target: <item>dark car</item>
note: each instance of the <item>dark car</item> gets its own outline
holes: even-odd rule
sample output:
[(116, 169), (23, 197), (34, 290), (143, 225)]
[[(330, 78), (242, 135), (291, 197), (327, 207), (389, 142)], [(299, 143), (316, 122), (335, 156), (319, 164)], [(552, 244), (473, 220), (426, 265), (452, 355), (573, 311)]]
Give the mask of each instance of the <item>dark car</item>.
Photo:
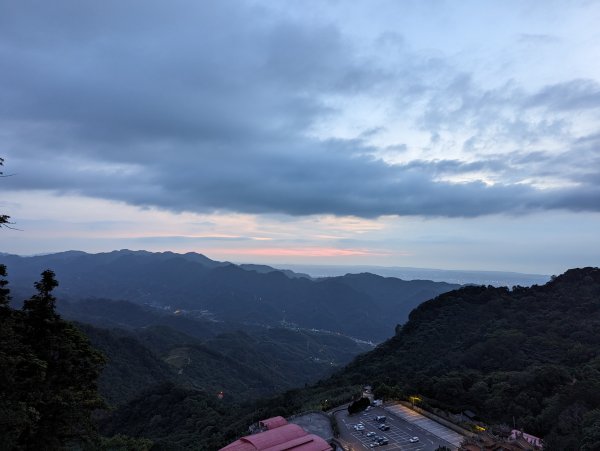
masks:
[(385, 424), (383, 424), (379, 426), (379, 429), (383, 431), (388, 431), (390, 428), (391, 427)]

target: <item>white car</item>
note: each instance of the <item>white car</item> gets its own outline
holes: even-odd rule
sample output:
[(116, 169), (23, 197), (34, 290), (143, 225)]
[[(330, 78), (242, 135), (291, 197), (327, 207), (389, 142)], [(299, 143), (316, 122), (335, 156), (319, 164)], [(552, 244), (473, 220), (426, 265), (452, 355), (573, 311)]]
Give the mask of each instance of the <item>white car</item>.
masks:
[(415, 436), (416, 437), (413, 437), (410, 439), (409, 440), (410, 443), (414, 443), (419, 442), (419, 438)]
[(371, 437), (375, 435), (375, 432), (371, 431), (372, 432), (368, 432), (366, 435), (367, 437)]
[(355, 430), (360, 431), (365, 429), (365, 426), (364, 425), (359, 423), (360, 424), (355, 425), (354, 428)]

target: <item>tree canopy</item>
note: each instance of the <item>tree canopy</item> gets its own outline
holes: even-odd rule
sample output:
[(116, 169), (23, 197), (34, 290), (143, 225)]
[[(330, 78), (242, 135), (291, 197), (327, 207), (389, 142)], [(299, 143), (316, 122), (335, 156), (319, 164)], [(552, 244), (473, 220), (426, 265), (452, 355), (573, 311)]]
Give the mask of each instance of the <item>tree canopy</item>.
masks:
[[(3, 227), (9, 227), (8, 224), (10, 224), (10, 216), (6, 215), (7, 214), (0, 213), (0, 228)], [(4, 160), (1, 156), (0, 159), (0, 167), (4, 165)], [(0, 177), (3, 176), (3, 172), (1, 170), (0, 173)]]
[(98, 440), (91, 417), (92, 410), (104, 405), (97, 392), (96, 382), (104, 363), (104, 357), (90, 346), (87, 338), (72, 324), (62, 320), (55, 310), (55, 299), (51, 292), (58, 284), (51, 270), (44, 271), (40, 281), (35, 284), (37, 293), (25, 302), (21, 310), (12, 309), (8, 304), (9, 293), (6, 278), (6, 266), (0, 265), (0, 376), (0, 439), (5, 449), (19, 450), (42, 449), (47, 450), (62, 449), (69, 443), (83, 443)]

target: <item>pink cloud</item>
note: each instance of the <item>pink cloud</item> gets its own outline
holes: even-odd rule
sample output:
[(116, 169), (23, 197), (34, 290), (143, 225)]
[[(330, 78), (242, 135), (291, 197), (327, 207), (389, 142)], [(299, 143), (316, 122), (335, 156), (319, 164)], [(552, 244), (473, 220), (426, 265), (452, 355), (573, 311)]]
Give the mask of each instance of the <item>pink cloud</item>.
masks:
[(351, 256), (362, 256), (389, 255), (389, 252), (376, 251), (360, 249), (342, 249), (327, 247), (304, 247), (302, 248), (251, 248), (235, 249), (231, 248), (218, 250), (214, 249), (211, 251), (239, 255), (270, 256), (315, 257), (328, 257)]

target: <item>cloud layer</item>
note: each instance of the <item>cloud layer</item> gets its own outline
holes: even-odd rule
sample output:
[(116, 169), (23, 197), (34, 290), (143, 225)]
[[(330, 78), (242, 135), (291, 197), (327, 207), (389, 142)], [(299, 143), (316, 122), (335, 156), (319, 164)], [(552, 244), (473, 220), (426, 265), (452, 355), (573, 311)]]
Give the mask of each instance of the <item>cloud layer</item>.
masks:
[[(600, 85), (595, 78), (575, 78), (529, 87), (507, 78), (487, 83), (443, 53), (416, 49), (399, 34), (382, 29), (371, 42), (353, 38), (332, 16), (317, 20), (309, 14), (286, 14), (259, 2), (161, 3), (60, 1), (4, 5), (0, 20), (0, 141), (8, 172), (18, 172), (7, 188), (15, 190), (47, 190), (101, 198), (176, 211), (349, 215), (364, 217), (387, 215), (470, 217), (499, 213), (519, 214), (541, 210), (600, 211)], [(547, 46), (558, 39), (540, 34), (515, 33), (515, 42)]]

